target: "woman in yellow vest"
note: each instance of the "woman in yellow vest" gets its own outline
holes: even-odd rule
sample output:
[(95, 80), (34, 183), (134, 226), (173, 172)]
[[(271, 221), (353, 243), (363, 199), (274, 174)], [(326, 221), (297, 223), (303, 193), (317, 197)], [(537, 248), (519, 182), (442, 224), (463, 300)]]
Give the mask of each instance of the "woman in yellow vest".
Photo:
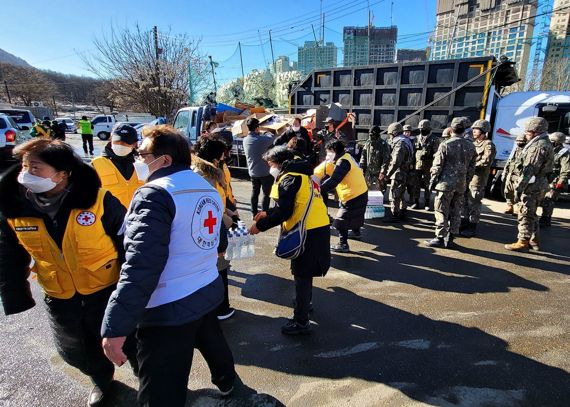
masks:
[[(126, 211), (117, 199), (102, 188), (96, 172), (75, 155), (71, 146), (59, 140), (37, 138), (14, 148), (14, 155), (21, 161), (6, 172), (0, 180), (0, 298), (6, 315), (20, 313), (33, 307), (35, 303), (32, 297), (28, 278), (31, 271), (43, 291), (57, 350), (64, 360), (90, 377), (94, 385), (89, 397), (89, 405), (99, 406), (113, 378), (114, 366), (105, 356), (101, 346), (100, 328), (108, 299), (116, 285), (124, 253), (122, 237), (118, 235)], [(135, 364), (132, 339), (125, 350)]]
[(223, 220), (220, 231), (220, 243), (218, 247), (218, 254), (217, 269), (224, 283), (225, 293), (224, 300), (216, 310), (218, 319), (223, 320), (229, 319), (234, 315), (235, 311), (230, 305), (229, 299), (228, 282), (228, 272), (231, 264), (224, 257), (228, 242), (227, 239), (227, 229), (232, 226), (233, 222), (232, 217), (233, 213), (228, 207), (227, 187), (223, 170), (219, 168), (225, 155), (226, 146), (221, 140), (205, 136), (202, 136), (194, 146), (195, 155), (192, 156), (192, 170), (210, 183), (218, 192), (224, 204), (224, 209)]
[(134, 168), (135, 157), (138, 140), (137, 131), (131, 126), (125, 124), (113, 129), (111, 142), (107, 144), (101, 156), (94, 159), (92, 164), (100, 178), (103, 187), (110, 192), (127, 208), (128, 208), (135, 192), (144, 182), (138, 178)]
[(265, 212), (258, 213), (255, 218), (255, 222), (250, 229), (250, 233), (256, 234), (279, 225), (286, 231), (290, 230), (302, 219), (312, 190), (313, 198), (306, 222), (307, 233), (303, 253), (295, 259), (291, 260), (291, 271), (294, 278), (296, 295), (293, 319), (289, 320), (281, 329), (283, 334), (290, 335), (309, 334), (311, 330), (309, 315), (311, 308), (313, 277), (324, 276), (330, 267), (330, 223), (325, 205), (319, 190), (319, 186), (311, 179), (312, 173), (312, 167), (307, 160), (294, 160), (294, 153), (282, 146), (272, 148), (265, 156), (265, 160), (269, 163), (271, 173), (276, 179), (271, 192), (271, 197), (276, 205)]
[(314, 174), (323, 180), (321, 186), (321, 193), (325, 196), (334, 189), (337, 193), (340, 206), (332, 226), (338, 230), (340, 238), (340, 242), (331, 248), (335, 252), (346, 252), (350, 251), (348, 243), (349, 230), (353, 232), (351, 238), (360, 239), (361, 235), (360, 229), (363, 225), (368, 198), (368, 189), (363, 172), (353, 157), (345, 151), (345, 146), (340, 140), (334, 140), (327, 143), (326, 148), (326, 160), (314, 169)]

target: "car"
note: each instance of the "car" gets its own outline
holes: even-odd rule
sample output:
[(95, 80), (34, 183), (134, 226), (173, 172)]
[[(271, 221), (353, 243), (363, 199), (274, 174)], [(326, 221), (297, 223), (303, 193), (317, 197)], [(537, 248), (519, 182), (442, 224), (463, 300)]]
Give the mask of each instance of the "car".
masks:
[(21, 131), (22, 131), (28, 134), (28, 136), (35, 122), (35, 118), (31, 111), (23, 109), (0, 109), (0, 114), (5, 114), (11, 117), (19, 127)]
[(12, 151), (15, 145), (26, 141), (29, 137), (18, 125), (12, 118), (12, 117), (2, 113), (0, 113), (0, 173), (16, 162), (12, 156)]
[(77, 129), (75, 123), (71, 118), (67, 117), (62, 117), (54, 119), (59, 123), (63, 123), (62, 122), (66, 125), (66, 132), (72, 133), (76, 133)]

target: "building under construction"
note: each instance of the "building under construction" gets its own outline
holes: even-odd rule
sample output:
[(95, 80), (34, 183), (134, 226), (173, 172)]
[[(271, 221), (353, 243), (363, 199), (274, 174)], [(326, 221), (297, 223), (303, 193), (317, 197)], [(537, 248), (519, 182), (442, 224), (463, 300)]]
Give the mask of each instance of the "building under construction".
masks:
[(344, 66), (355, 66), (370, 65), (382, 63), (393, 63), (395, 60), (397, 35), (397, 26), (385, 27), (376, 27), (372, 26), (362, 27), (358, 27), (350, 26), (343, 29), (344, 55), (343, 62)]

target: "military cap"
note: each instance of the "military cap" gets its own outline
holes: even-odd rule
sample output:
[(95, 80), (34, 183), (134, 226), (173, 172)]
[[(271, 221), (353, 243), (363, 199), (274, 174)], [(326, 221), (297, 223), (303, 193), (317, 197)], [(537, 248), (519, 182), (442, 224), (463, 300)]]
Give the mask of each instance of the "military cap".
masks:
[(470, 118), (463, 116), (464, 117), (460, 117), (460, 118), (463, 123), (465, 129), (469, 128), (472, 124)]
[(401, 124), (399, 123), (393, 123), (388, 126), (387, 133), (390, 135), (397, 135), (402, 133), (403, 132), (403, 128)]
[(465, 124), (464, 118), (460, 117), (455, 117), (457, 118), (453, 118), (451, 123), (450, 126), (452, 130), (457, 131), (455, 130), (460, 130), (460, 132), (462, 132), (466, 129)]
[(531, 131), (539, 134), (547, 132), (548, 127), (548, 123), (547, 122), (544, 118), (540, 117), (533, 117), (525, 123), (524, 131)]
[(554, 132), (549, 135), (549, 140), (554, 143), (563, 144), (565, 140), (565, 134), (561, 132)]
[(429, 120), (425, 119), (424, 119), (419, 122), (418, 127), (419, 130), (431, 130), (431, 123)]
[(486, 120), (476, 120), (472, 125), (471, 127), (480, 129), (483, 133), (488, 133), (490, 130), (490, 123)]
[(403, 126), (403, 131), (412, 131), (413, 129), (411, 125), (407, 124)]
[(515, 141), (518, 142), (524, 142), (522, 141), (526, 142), (526, 139), (524, 133), (520, 133), (522, 134), (517, 135)]

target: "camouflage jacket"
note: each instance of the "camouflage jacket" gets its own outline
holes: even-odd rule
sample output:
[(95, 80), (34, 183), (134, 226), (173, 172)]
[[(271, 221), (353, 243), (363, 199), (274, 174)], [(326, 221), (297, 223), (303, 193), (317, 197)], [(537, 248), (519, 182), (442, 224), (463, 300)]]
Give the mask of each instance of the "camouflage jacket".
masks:
[(429, 171), (432, 165), (434, 157), (440, 143), (440, 138), (434, 134), (429, 134), (431, 135), (423, 136), (421, 135), (417, 137), (415, 145), (416, 149), (415, 156), (416, 162), (415, 166), (416, 170)]
[(490, 140), (484, 139), (479, 141), (475, 139), (474, 144), (476, 155), (475, 172), (470, 184), (472, 186), (482, 186), (486, 185), (489, 176), (490, 170), (495, 158), (496, 150), (494, 143)]
[(405, 180), (409, 172), (413, 167), (413, 151), (406, 143), (403, 137), (394, 137), (391, 144), (392, 148), (389, 163), (386, 168), (387, 169), (380, 171), (388, 178), (395, 180)]
[(436, 191), (457, 191), (461, 193), (465, 191), (467, 184), (470, 182), (475, 170), (476, 154), (474, 145), (470, 140), (454, 136), (452, 136), (441, 143), (435, 155), (431, 171), (431, 185), (435, 184)]
[(552, 186), (555, 186), (557, 184), (563, 184), (565, 188), (568, 186), (568, 181), (570, 177), (570, 148), (562, 146), (554, 148), (554, 157), (553, 170), (550, 177), (552, 181)]
[(513, 147), (513, 150), (506, 163), (503, 171), (502, 179), (504, 183), (510, 181), (510, 178), (518, 175), (517, 168), (517, 164), (521, 153), (524, 147), (520, 147), (515, 143)]
[(553, 147), (546, 133), (537, 136), (526, 144), (519, 157), (517, 163), (517, 170), (520, 176), (515, 189), (521, 193), (523, 192), (530, 193), (548, 189), (548, 181), (547, 176), (553, 171), (554, 153)]
[(388, 165), (390, 161), (390, 147), (386, 141), (381, 138), (374, 140), (367, 140), (363, 148), (360, 163), (361, 168), (366, 172), (377, 176), (380, 172), (386, 173)]
[[(326, 157), (326, 153), (325, 146), (329, 141), (337, 139), (336, 131), (330, 132), (326, 129), (322, 129), (314, 135), (315, 146), (318, 156), (318, 162), (322, 162)], [(340, 133), (338, 139), (342, 141), (346, 146), (349, 140), (342, 132), (338, 132)]]

